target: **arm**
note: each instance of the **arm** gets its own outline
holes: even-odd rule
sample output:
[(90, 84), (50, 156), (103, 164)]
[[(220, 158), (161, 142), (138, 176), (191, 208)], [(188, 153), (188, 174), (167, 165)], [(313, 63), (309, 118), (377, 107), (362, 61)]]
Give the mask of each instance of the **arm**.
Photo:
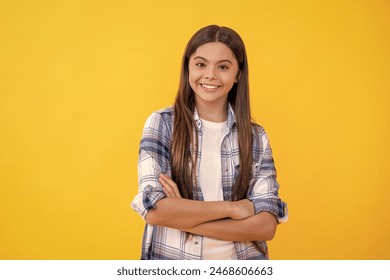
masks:
[[(187, 232), (228, 241), (239, 241), (272, 240), (275, 234), (278, 222), (274, 214), (267, 212), (261, 212), (255, 215), (251, 215), (247, 218), (243, 215), (252, 214), (253, 204), (246, 199), (241, 201), (235, 202), (218, 201), (212, 202), (193, 201), (181, 198), (178, 188), (174, 181), (163, 173), (160, 178), (164, 191), (168, 198), (161, 200), (158, 204), (166, 201), (167, 205), (164, 205), (164, 210), (159, 214), (161, 218), (162, 212), (172, 211), (173, 216), (177, 216), (178, 211), (173, 205), (173, 203), (183, 204), (178, 208), (182, 210), (187, 209), (186, 213), (178, 212), (182, 214), (177, 217), (173, 227)], [(193, 215), (198, 218), (195, 225), (188, 227), (184, 227), (191, 224), (185, 215)], [(246, 213), (241, 211), (245, 210), (244, 204), (235, 209), (226, 207), (236, 206), (242, 202), (251, 204), (246, 206), (252, 211)], [(218, 216), (218, 214), (228, 213), (237, 215), (229, 217)], [(241, 213), (241, 219), (232, 219), (232, 217), (238, 218), (238, 213)], [(151, 210), (148, 215), (153, 215), (155, 210)], [(167, 224), (170, 219), (166, 218)], [(172, 227), (168, 223), (167, 227)], [(194, 222), (194, 219), (190, 219)], [(206, 222), (201, 222), (203, 220)]]
[(206, 222), (227, 218), (236, 219), (243, 219), (253, 215), (254, 211), (253, 204), (247, 199), (235, 202), (225, 201), (198, 201), (187, 199), (182, 199), (177, 186), (173, 180), (164, 174), (160, 174), (159, 180), (167, 197), (158, 201), (155, 208), (149, 211), (149, 212), (146, 216), (146, 221), (151, 224), (164, 226), (179, 229), (186, 228), (190, 228)]
[(268, 212), (262, 212), (260, 213), (245, 219), (239, 220), (225, 219), (203, 223), (191, 228), (183, 229), (185, 231), (196, 234), (218, 239), (229, 241), (237, 241), (272, 240), (276, 232), (277, 224), (277, 220), (274, 215)]
[(254, 214), (253, 205), (249, 200), (244, 200), (239, 202), (217, 201), (197, 201), (188, 199), (174, 198), (167, 197), (158, 201), (155, 208), (149, 211), (146, 217), (146, 222), (150, 224), (164, 226), (177, 229), (188, 228), (207, 222), (227, 218), (236, 218), (247, 217)]
[[(138, 167), (138, 192), (131, 203), (131, 207), (144, 219), (149, 211), (155, 207), (157, 202), (165, 197), (166, 197), (158, 180), (158, 175), (162, 172), (170, 172), (170, 158), (169, 154), (170, 142), (170, 137), (171, 133), (170, 126), (167, 122), (170, 118), (164, 118), (163, 114), (155, 112), (149, 116), (145, 123), (139, 148)], [(169, 114), (168, 109), (164, 114)]]
[(256, 214), (263, 212), (270, 212), (276, 216), (278, 223), (285, 222), (288, 220), (288, 213), (287, 204), (278, 197), (279, 185), (276, 179), (277, 175), (273, 158), (272, 151), (267, 134), (262, 127), (257, 127), (255, 130), (255, 137), (253, 143), (254, 147), (254, 151), (253, 173), (254, 179), (249, 189), (248, 195), (248, 199), (253, 202)]

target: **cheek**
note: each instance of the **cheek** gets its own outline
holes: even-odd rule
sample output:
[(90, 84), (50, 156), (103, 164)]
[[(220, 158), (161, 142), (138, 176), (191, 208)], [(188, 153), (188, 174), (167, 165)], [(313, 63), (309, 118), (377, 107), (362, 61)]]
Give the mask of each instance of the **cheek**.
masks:
[(195, 85), (198, 80), (199, 80), (200, 76), (198, 72), (196, 71), (190, 71), (189, 74), (189, 82), (191, 85), (191, 86)]
[(196, 69), (189, 69), (189, 77), (194, 79), (195, 78), (200, 76), (200, 71)]
[(189, 79), (188, 77), (190, 86), (191, 87), (194, 92), (194, 89), (196, 85), (196, 80), (193, 75), (189, 74)]
[(231, 86), (235, 83), (236, 79), (236, 75), (228, 75), (230, 76), (226, 76), (224, 80), (224, 83), (227, 85), (231, 85)]

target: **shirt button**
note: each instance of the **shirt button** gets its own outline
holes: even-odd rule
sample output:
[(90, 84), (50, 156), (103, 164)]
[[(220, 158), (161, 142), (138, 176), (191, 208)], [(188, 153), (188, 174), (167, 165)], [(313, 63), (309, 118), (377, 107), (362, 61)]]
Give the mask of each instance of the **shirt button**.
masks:
[(198, 242), (196, 240), (195, 245), (198, 245)]
[(225, 168), (225, 172), (228, 172), (228, 168)]

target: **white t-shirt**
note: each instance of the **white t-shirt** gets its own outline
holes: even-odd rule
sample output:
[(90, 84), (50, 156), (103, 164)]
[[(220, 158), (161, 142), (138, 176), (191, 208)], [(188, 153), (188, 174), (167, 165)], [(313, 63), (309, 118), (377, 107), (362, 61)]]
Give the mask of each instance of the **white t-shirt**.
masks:
[[(211, 122), (201, 119), (202, 123), (202, 134), (203, 132), (201, 147), (201, 155), (199, 175), (199, 181), (203, 195), (205, 201), (223, 201), (221, 166), (221, 145), (227, 124), (227, 121), (220, 123)], [(233, 242), (227, 241), (206, 237), (203, 238), (202, 255), (202, 259), (217, 259), (221, 260), (232, 259), (237, 259), (235, 248)]]

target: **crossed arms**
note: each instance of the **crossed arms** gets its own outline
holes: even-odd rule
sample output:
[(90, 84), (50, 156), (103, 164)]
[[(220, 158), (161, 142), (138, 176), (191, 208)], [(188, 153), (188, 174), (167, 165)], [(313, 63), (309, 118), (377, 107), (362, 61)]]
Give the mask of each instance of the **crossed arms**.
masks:
[(182, 198), (174, 181), (166, 175), (160, 174), (159, 181), (163, 187), (166, 197), (158, 201), (155, 208), (151, 209), (146, 216), (146, 222), (153, 225), (158, 225), (177, 229), (191, 233), (197, 234), (228, 241), (239, 241), (270, 240), (274, 237), (278, 223), (275, 215), (269, 212), (261, 212), (255, 215), (253, 203), (246, 199), (234, 202), (228, 201), (198, 201)]

